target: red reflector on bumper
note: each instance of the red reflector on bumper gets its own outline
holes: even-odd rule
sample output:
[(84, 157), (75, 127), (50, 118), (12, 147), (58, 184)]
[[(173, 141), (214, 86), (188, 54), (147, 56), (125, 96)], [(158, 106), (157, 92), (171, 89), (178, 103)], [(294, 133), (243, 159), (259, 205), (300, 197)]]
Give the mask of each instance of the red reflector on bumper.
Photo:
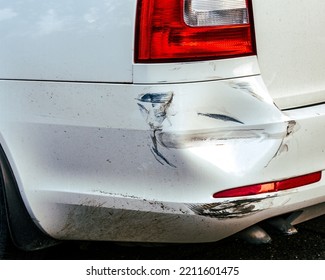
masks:
[(320, 181), (322, 176), (322, 171), (291, 178), (279, 181), (264, 183), (246, 186), (230, 189), (215, 193), (213, 196), (214, 198), (237, 197), (242, 196), (246, 196), (260, 194), (270, 192), (275, 192), (283, 190), (286, 190), (303, 186), (311, 184)]

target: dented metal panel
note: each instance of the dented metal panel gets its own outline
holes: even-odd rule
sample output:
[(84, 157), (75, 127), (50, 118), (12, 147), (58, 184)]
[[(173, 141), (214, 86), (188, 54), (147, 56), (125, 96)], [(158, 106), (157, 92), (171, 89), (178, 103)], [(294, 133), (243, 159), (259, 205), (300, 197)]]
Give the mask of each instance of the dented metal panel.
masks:
[[(153, 144), (152, 151), (158, 161), (175, 168), (177, 164), (170, 158), (164, 154), (164, 150), (169, 149), (197, 148), (203, 146), (206, 153), (209, 148), (212, 154), (217, 153), (227, 156), (227, 149), (232, 153), (237, 149), (233, 146), (245, 145), (246, 150), (242, 149), (242, 156), (251, 156), (247, 151), (248, 145), (256, 151), (260, 145), (261, 150), (273, 151), (273, 155), (268, 159), (264, 152), (258, 154), (265, 165), (280, 151), (285, 144), (285, 139), (289, 134), (288, 129), (293, 130), (294, 123), (277, 109), (268, 95), (267, 91), (263, 86), (263, 82), (257, 77), (227, 81), (219, 83), (220, 87), (216, 87), (204, 92), (190, 91), (184, 94), (176, 91), (160, 92), (149, 92), (142, 94), (137, 98), (139, 109), (150, 129)], [(236, 154), (231, 156), (234, 160), (241, 157)]]
[[(1, 81), (0, 103), (7, 105), (1, 109), (1, 142), (10, 162), (26, 205), (33, 218), (44, 231), (59, 239), (79, 239), (165, 242), (192, 242), (215, 241), (241, 230), (261, 220), (323, 202), (324, 198), (323, 181), (299, 191), (293, 190), (272, 196), (266, 195), (244, 198), (217, 200), (212, 197), (213, 193), (230, 188), (281, 179), (325, 169), (322, 154), (325, 150), (322, 127), (325, 119), (325, 107), (321, 106), (295, 111), (282, 112), (275, 106), (259, 76), (202, 83), (153, 85), (118, 85), (106, 84), (29, 82)], [(132, 225), (132, 234), (125, 230)]]
[(151, 150), (154, 155), (159, 162), (163, 164), (167, 164), (172, 167), (177, 167), (171, 163), (166, 159), (164, 155), (160, 153), (158, 149), (157, 136), (157, 132), (161, 131), (163, 123), (167, 117), (167, 111), (171, 104), (173, 100), (173, 92), (167, 92), (165, 93), (147, 93), (139, 96), (138, 101), (139, 101), (138, 105), (143, 116), (150, 127), (151, 131), (152, 146)]
[[(1, 40), (0, 49), (0, 143), (7, 157), (28, 212), (41, 230), (58, 239), (71, 239), (155, 242), (202, 242), (219, 240), (266, 219), (281, 215), (302, 212), (301, 220), (314, 215), (314, 211), (323, 211), (325, 198), (325, 180), (299, 188), (253, 196), (217, 199), (212, 197), (214, 193), (231, 188), (281, 180), (325, 169), (325, 104), (284, 111), (278, 109), (324, 102), (324, 85), (322, 45), (319, 34), (324, 34), (318, 5), (310, 5), (304, 0), (297, 5), (291, 1), (253, 1), (258, 55), (238, 58), (180, 63), (133, 64), (135, 19), (137, 0), (120, 1), (105, 0), (84, 1), (76, 6), (74, 1), (4, 1), (0, 1)], [(305, 16), (308, 20), (297, 33), (297, 23), (304, 11), (309, 11)], [(310, 35), (313, 40), (306, 40), (304, 34)], [(287, 9), (278, 9), (276, 2)], [(292, 48), (292, 38), (298, 45)]]

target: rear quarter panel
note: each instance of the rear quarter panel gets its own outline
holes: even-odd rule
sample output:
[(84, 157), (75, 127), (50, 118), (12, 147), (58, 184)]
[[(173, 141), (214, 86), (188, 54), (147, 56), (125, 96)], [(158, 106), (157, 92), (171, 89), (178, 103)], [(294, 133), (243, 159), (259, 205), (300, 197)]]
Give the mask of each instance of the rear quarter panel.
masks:
[(59, 80), (78, 81), (123, 82), (132, 82), (133, 41), (134, 19), (136, 1), (132, 0), (115, 1), (111, 0), (78, 1), (68, 0), (64, 1), (60, 0), (27, 0), (23, 1), (15, 0), (0, 0), (0, 78), (5, 79)]

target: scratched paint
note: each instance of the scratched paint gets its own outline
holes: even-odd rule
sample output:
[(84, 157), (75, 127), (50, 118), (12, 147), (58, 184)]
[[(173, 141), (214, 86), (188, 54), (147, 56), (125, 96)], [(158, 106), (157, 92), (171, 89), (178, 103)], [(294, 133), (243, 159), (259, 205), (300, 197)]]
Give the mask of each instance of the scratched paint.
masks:
[(299, 130), (299, 126), (297, 122), (293, 120), (289, 121), (287, 123), (286, 133), (281, 142), (278, 149), (275, 154), (270, 161), (266, 166), (274, 159), (279, 156), (289, 151), (290, 143), (292, 137), (295, 132)]
[(202, 116), (212, 118), (214, 119), (223, 121), (228, 122), (233, 122), (237, 123), (244, 124), (244, 123), (237, 119), (233, 117), (222, 114), (205, 113), (198, 113), (199, 116)]
[(259, 127), (251, 126), (253, 127), (245, 126), (245, 128), (232, 128), (209, 130), (204, 130), (194, 131), (190, 133), (181, 133), (175, 132), (175, 133), (159, 131), (159, 141), (164, 147), (177, 149), (186, 148), (204, 145), (223, 145), (227, 143), (233, 143), (233, 141), (248, 140), (279, 139), (283, 137), (284, 132), (273, 132), (265, 127)]
[(228, 201), (212, 203), (207, 204), (189, 205), (188, 206), (192, 211), (198, 215), (206, 216), (213, 218), (224, 219), (239, 218), (251, 215), (255, 213), (263, 210), (263, 207), (258, 206), (265, 200), (271, 198), (267, 198), (251, 199), (245, 199)]
[(168, 92), (166, 93), (155, 93), (157, 94), (149, 93), (141, 95), (137, 98), (139, 108), (146, 121), (149, 125), (152, 130), (158, 130), (162, 128), (162, 125), (167, 118), (167, 112), (173, 100), (173, 92)]
[[(96, 202), (86, 202), (79, 205), (64, 205), (60, 210), (64, 218), (53, 236), (60, 239), (68, 239), (91, 240), (95, 239), (97, 240), (140, 241), (151, 242), (169, 240), (185, 242), (188, 241), (192, 242), (209, 239), (216, 240), (215, 228), (218, 224), (220, 228), (219, 233), (224, 231), (227, 236), (227, 228), (222, 227), (224, 221), (231, 224), (231, 220), (237, 221), (233, 226), (240, 225), (239, 221), (266, 209), (272, 205), (273, 198), (270, 196), (263, 199), (248, 199), (202, 204), (197, 204), (169, 205), (166, 203), (155, 201), (142, 201), (146, 205), (146, 210), (139, 208), (127, 207), (122, 205), (106, 208), (104, 204)], [(129, 206), (140, 201), (132, 199)], [(196, 227), (192, 225), (201, 225)]]
[(271, 97), (267, 94), (267, 90), (264, 88), (263, 88), (261, 84), (256, 84), (243, 81), (239, 82), (231, 82), (229, 83), (232, 88), (237, 90), (240, 92), (247, 93), (256, 99), (262, 102), (266, 102), (273, 103), (273, 101)]
[(157, 140), (157, 135), (162, 129), (163, 124), (166, 120), (168, 123), (168, 110), (173, 100), (174, 92), (168, 92), (164, 93), (148, 93), (140, 95), (137, 99), (139, 108), (146, 121), (149, 126), (151, 131), (150, 135), (152, 142), (151, 151), (157, 161), (163, 165), (167, 165), (171, 167), (176, 168), (176, 166), (169, 160), (164, 155), (160, 150), (159, 144)]
[(242, 175), (253, 168), (261, 170), (269, 165), (273, 158), (289, 150), (289, 139), (296, 129), (296, 124), (289, 119), (275, 106), (264, 85), (257, 79), (251, 79), (247, 78), (228, 81), (220, 83), (218, 87), (202, 92), (188, 91), (178, 91), (176, 86), (165, 86), (171, 90), (154, 93), (150, 92), (140, 94), (136, 99), (138, 107), (141, 113), (149, 127), (151, 142), (150, 151), (160, 164), (174, 168), (179, 167), (178, 150), (187, 148), (191, 154), (212, 164), (222, 171), (233, 174)]

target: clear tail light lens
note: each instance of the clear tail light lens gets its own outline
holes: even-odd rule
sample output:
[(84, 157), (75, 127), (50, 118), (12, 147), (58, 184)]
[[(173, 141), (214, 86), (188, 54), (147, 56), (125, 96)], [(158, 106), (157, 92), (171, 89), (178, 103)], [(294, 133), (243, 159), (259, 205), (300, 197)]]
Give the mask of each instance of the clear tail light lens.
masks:
[(185, 23), (190, 26), (194, 27), (203, 26), (220, 26), (224, 25), (245, 24), (249, 24), (249, 14), (247, 5), (245, 0), (218, 0), (214, 1), (208, 0), (185, 0), (184, 4), (184, 15)]
[(202, 60), (217, 59), (251, 55), (255, 55), (255, 43), (253, 26), (252, 9), (251, 0), (138, 0), (136, 27), (135, 50), (135, 62), (140, 63), (167, 62)]

